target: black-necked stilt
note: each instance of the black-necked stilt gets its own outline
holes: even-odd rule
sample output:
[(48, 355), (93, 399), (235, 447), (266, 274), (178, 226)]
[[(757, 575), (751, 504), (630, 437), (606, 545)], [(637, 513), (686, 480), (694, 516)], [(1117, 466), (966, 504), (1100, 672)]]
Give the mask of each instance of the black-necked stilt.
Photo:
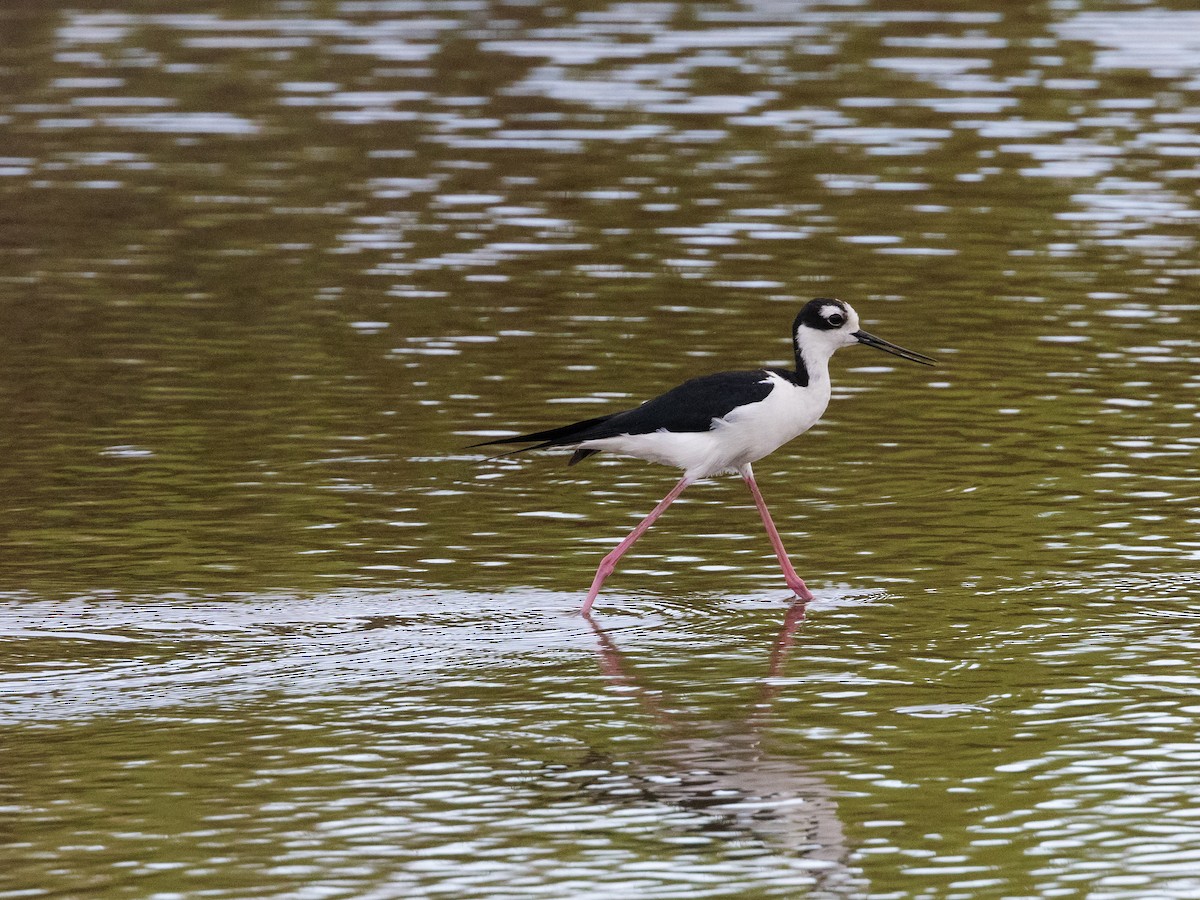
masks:
[(685, 474), (660, 503), (601, 561), (581, 611), (587, 616), (605, 579), (612, 573), (618, 560), (684, 490), (696, 480), (723, 473), (738, 472), (749, 487), (788, 585), (802, 601), (814, 597), (793, 568), (755, 480), (750, 465), (811, 428), (825, 411), (831, 395), (828, 361), (838, 348), (860, 343), (921, 364), (934, 365), (932, 358), (903, 348), (859, 329), (859, 317), (850, 305), (837, 299), (819, 298), (806, 303), (792, 325), (796, 369), (766, 368), (718, 373), (695, 378), (635, 408), (537, 432), (482, 442), (473, 446), (525, 443), (532, 445), (513, 452), (556, 447), (576, 448), (567, 465), (572, 465), (596, 453), (606, 451), (682, 468)]

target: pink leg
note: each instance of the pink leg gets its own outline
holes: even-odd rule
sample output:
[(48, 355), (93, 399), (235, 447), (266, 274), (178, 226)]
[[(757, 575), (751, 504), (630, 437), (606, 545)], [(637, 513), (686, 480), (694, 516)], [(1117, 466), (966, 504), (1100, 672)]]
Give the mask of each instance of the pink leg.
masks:
[(685, 476), (678, 483), (658, 505), (602, 560), (581, 610), (581, 614), (587, 617), (605, 579), (614, 571), (617, 562), (625, 553), (649, 528), (654, 522), (682, 493), (692, 482)]
[(756, 483), (750, 465), (746, 465), (740, 471), (752, 494), (789, 588), (791, 588), (799, 599), (806, 601), (812, 600), (814, 596), (792, 567), (779, 534), (774, 524), (762, 495)]

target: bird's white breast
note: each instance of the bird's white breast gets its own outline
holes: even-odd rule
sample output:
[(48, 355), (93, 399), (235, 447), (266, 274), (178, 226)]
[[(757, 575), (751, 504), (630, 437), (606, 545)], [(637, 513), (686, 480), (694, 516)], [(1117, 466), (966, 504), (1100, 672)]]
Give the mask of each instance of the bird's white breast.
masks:
[(830, 397), (829, 379), (814, 380), (804, 388), (773, 373), (766, 373), (774, 388), (762, 401), (734, 409), (722, 419), (715, 422), (712, 435), (738, 454), (729, 467), (734, 467), (760, 459), (809, 429), (817, 422), (827, 407)]

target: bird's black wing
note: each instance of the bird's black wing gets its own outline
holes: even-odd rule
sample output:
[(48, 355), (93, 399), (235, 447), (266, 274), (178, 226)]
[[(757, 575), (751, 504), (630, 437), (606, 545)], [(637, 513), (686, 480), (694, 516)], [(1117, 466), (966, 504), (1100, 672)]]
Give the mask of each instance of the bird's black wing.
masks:
[(673, 432), (705, 432), (711, 430), (713, 420), (725, 416), (738, 407), (761, 401), (769, 395), (774, 387), (765, 370), (722, 372), (694, 378), (648, 401), (640, 406), (615, 415), (589, 429), (587, 435), (577, 440), (588, 440), (627, 434), (643, 434), (663, 430)]
[[(629, 434), (643, 434), (663, 430), (674, 432), (704, 432), (711, 429), (713, 419), (725, 416), (735, 408), (763, 400), (774, 389), (765, 369), (723, 372), (694, 378), (635, 408), (533, 433), (485, 441), (473, 446), (526, 443), (535, 445), (524, 449), (540, 449)], [(581, 450), (572, 458), (574, 463), (595, 451)]]

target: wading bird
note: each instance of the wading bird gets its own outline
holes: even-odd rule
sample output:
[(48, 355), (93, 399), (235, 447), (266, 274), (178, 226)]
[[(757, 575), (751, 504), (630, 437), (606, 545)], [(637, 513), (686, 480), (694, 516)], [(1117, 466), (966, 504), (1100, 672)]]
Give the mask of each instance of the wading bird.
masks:
[(860, 343), (924, 365), (934, 365), (932, 358), (903, 348), (859, 329), (859, 317), (850, 305), (837, 299), (819, 298), (806, 303), (797, 316), (792, 329), (795, 369), (771, 368), (716, 373), (691, 379), (635, 408), (537, 432), (481, 442), (471, 447), (507, 444), (531, 444), (512, 452), (561, 447), (575, 448), (569, 466), (603, 450), (684, 469), (683, 477), (659, 504), (602, 560), (580, 612), (588, 615), (604, 581), (614, 570), (617, 562), (681, 493), (696, 480), (724, 473), (739, 472), (749, 488), (788, 585), (801, 601), (814, 598), (791, 564), (754, 476), (750, 465), (811, 428), (826, 410), (831, 394), (828, 361), (838, 348)]

